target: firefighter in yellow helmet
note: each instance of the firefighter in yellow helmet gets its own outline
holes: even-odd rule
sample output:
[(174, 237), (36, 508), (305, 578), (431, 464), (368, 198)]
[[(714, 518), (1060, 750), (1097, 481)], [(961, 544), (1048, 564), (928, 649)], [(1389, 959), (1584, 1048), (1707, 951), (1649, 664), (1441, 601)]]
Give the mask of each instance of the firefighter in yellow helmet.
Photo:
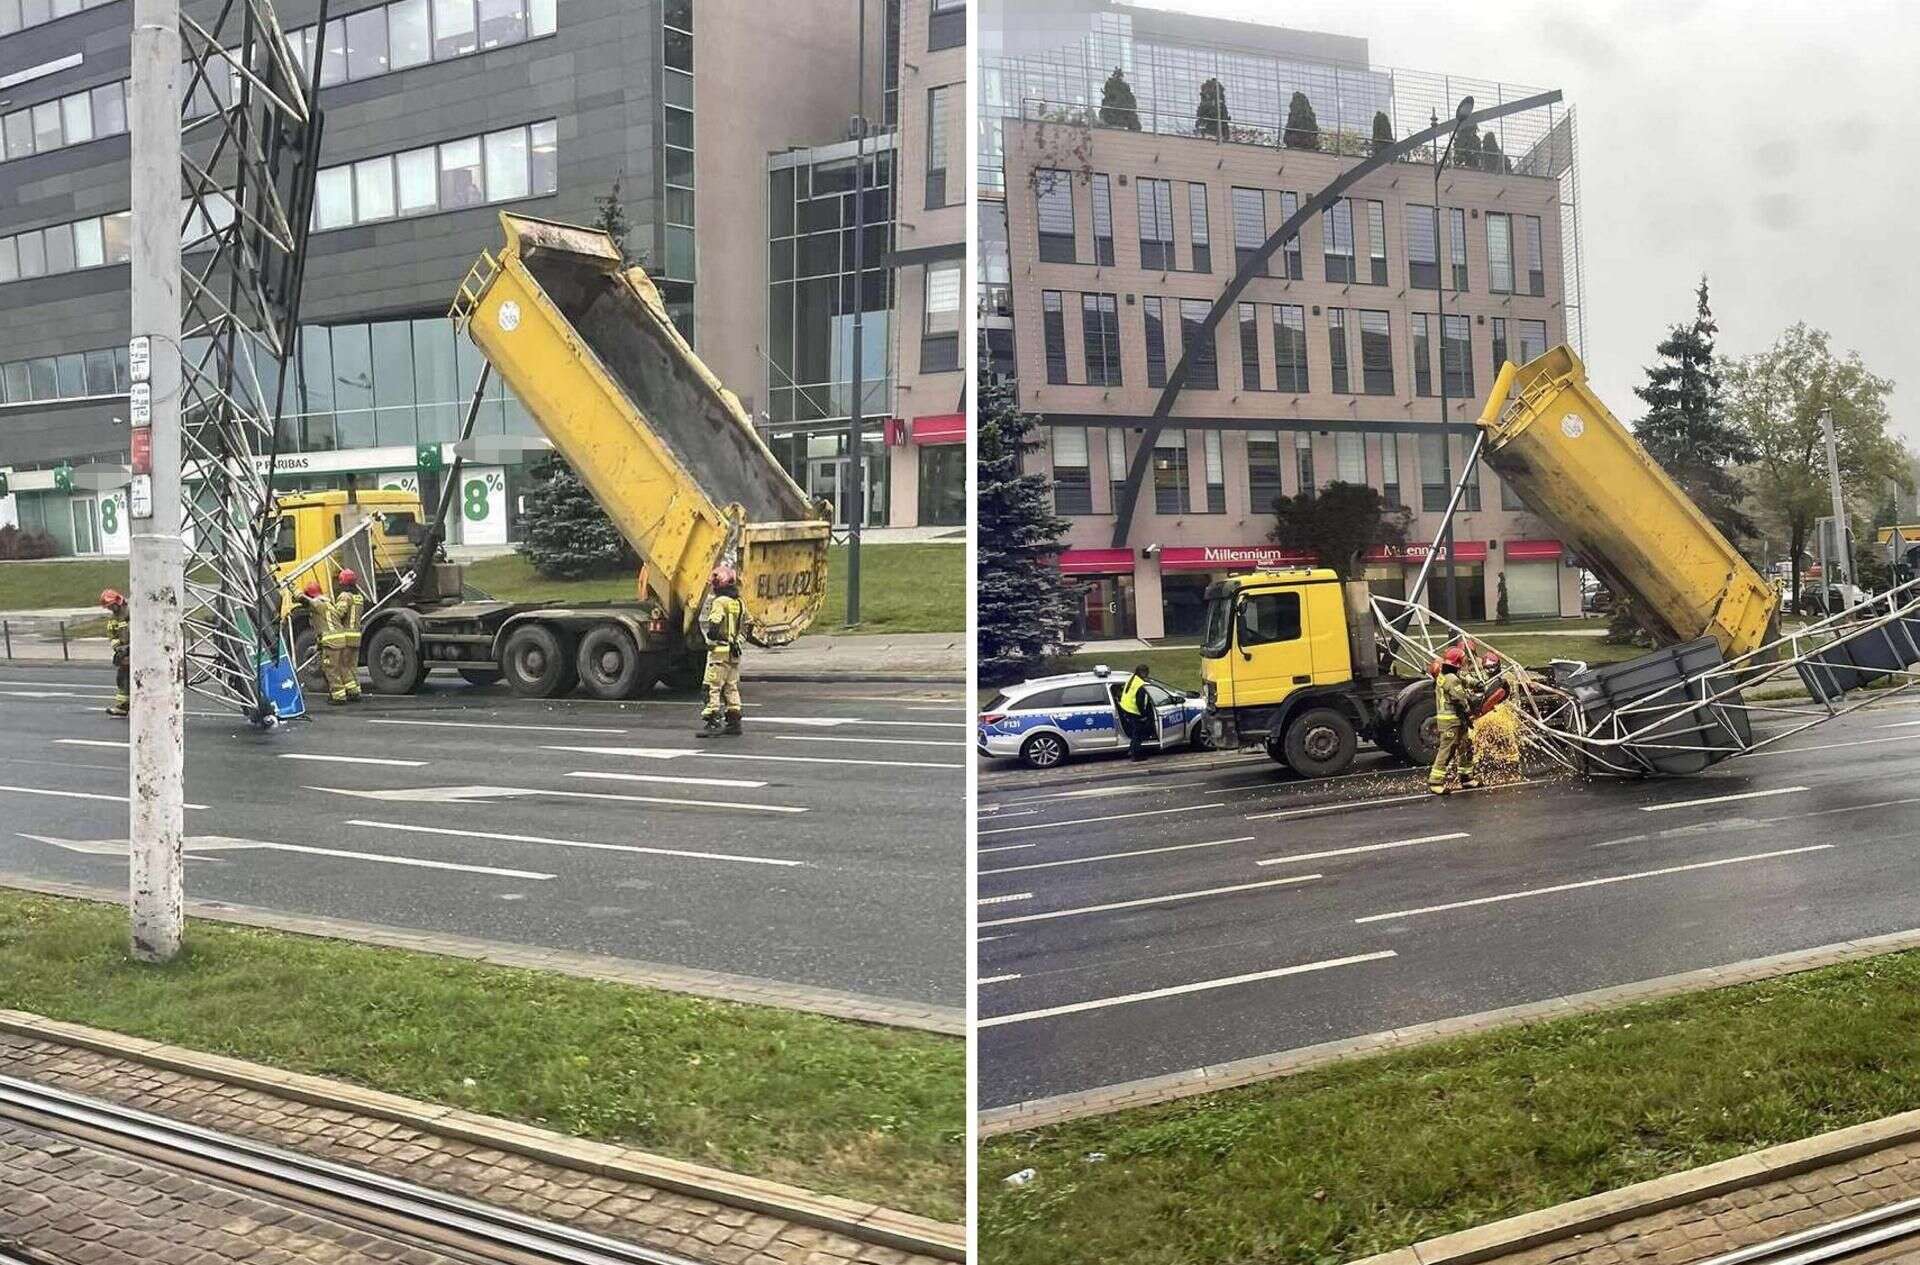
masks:
[(111, 645), (112, 660), (116, 671), (116, 695), (106, 714), (125, 718), (130, 712), (130, 657), (131, 623), (126, 597), (114, 589), (108, 588), (100, 594), (99, 604), (109, 612), (107, 624)]
[(707, 649), (707, 658), (704, 678), (705, 702), (699, 736), (706, 737), (718, 734), (741, 735), (741, 702), (738, 687), (745, 610), (739, 598), (737, 574), (731, 566), (722, 565), (712, 572), (710, 587), (712, 595), (701, 627)]
[(359, 703), (362, 697), (357, 668), (362, 637), (361, 625), (367, 599), (359, 592), (357, 573), (350, 569), (343, 569), (338, 573), (333, 610), (340, 640), (335, 648), (335, 668), (346, 702)]
[(344, 705), (347, 701), (346, 687), (340, 678), (338, 665), (341, 636), (335, 603), (327, 598), (318, 580), (309, 578), (301, 594), (302, 602), (309, 612), (309, 623), (315, 635), (319, 667), (327, 686), (330, 705)]
[(1468, 662), (1465, 650), (1458, 645), (1448, 647), (1441, 656), (1435, 675), (1439, 742), (1428, 780), (1429, 790), (1436, 795), (1448, 794), (1449, 769), (1457, 762), (1461, 789), (1471, 789), (1481, 785), (1474, 775), (1474, 755), (1471, 728), (1478, 706), (1474, 691), (1462, 676)]

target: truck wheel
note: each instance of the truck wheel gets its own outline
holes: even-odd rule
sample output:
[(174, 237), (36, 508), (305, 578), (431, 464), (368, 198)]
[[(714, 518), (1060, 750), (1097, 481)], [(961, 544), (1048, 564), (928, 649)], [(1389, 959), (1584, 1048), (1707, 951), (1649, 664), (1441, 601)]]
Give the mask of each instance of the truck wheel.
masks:
[(1066, 744), (1057, 734), (1041, 733), (1029, 738), (1020, 748), (1020, 759), (1029, 767), (1037, 769), (1049, 769), (1063, 763), (1067, 756)]
[(503, 675), (498, 668), (475, 668), (463, 667), (457, 669), (458, 673), (468, 684), (478, 687), (489, 687), (498, 683)]
[(373, 691), (384, 695), (403, 695), (417, 692), (425, 680), (427, 669), (422, 659), (419, 647), (410, 630), (403, 624), (387, 623), (373, 634), (368, 644), (365, 656)]
[(1283, 742), (1270, 737), (1263, 743), (1263, 748), (1268, 757), (1284, 767), (1288, 765), (1288, 761)]
[(553, 698), (570, 692), (577, 681), (572, 653), (556, 631), (540, 624), (530, 623), (521, 625), (508, 635), (501, 656), (501, 667), (504, 678), (515, 693), (530, 697)]
[(1283, 743), (1287, 762), (1300, 776), (1310, 778), (1331, 776), (1345, 771), (1353, 762), (1357, 739), (1353, 725), (1343, 713), (1327, 706), (1308, 709), (1289, 725)]
[(1416, 767), (1429, 767), (1437, 754), (1439, 740), (1436, 702), (1429, 697), (1417, 700), (1403, 712), (1397, 727), (1396, 752), (1410, 764)]
[(326, 682), (320, 667), (318, 639), (311, 627), (304, 625), (296, 632), (292, 653), (293, 660), (303, 689), (308, 692), (326, 692)]
[(643, 677), (641, 657), (631, 637), (622, 629), (612, 624), (601, 624), (590, 628), (581, 638), (576, 659), (577, 674), (586, 693), (597, 699), (614, 700), (634, 697), (647, 682)]

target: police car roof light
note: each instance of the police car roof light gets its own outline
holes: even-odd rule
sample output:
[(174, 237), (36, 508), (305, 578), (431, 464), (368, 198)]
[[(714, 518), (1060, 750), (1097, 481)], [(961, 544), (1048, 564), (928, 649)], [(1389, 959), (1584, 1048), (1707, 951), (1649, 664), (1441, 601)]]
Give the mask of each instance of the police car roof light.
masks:
[(1104, 678), (1110, 675), (1110, 669), (1107, 665), (1101, 664), (1094, 665), (1093, 672), (1097, 677)]

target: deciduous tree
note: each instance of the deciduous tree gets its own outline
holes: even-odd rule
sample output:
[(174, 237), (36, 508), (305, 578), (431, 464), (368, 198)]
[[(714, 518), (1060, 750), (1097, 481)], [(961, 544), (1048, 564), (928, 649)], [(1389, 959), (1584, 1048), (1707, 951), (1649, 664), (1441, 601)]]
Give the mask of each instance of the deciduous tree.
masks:
[(1385, 546), (1404, 547), (1412, 511), (1389, 504), (1379, 491), (1369, 486), (1333, 481), (1316, 492), (1278, 498), (1275, 504), (1276, 524), (1269, 538), (1286, 548), (1311, 553), (1321, 566), (1332, 569), (1343, 581), (1364, 573), (1364, 556), (1371, 550)]

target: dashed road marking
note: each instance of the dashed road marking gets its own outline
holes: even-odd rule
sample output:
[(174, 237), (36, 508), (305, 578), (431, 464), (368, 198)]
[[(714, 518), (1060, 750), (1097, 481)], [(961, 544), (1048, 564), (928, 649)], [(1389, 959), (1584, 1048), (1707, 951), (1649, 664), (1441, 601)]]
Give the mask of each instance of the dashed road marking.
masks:
[[(0, 791), (26, 795), (79, 799), (85, 800), (124, 803), (130, 803), (127, 796), (9, 785), (0, 785)], [(188, 802), (183, 805), (186, 809), (205, 810), (207, 805)]]
[(805, 862), (788, 859), (636, 845), (602, 843), (517, 834), (466, 830), (352, 818), (347, 824), (365, 828), (507, 842), (515, 842), (589, 850), (610, 851), (794, 868), (805, 867)]
[(981, 928), (1047, 920), (1122, 909), (1162, 904), (1210, 896), (1305, 883), (1322, 878), (1321, 874), (1308, 874), (1261, 882), (1241, 884), (1136, 899), (980, 922), (976, 925)]
[(1422, 844), (1466, 839), (1470, 837), (1469, 832), (1452, 832), (1397, 841), (1318, 851), (1296, 855), (1263, 859), (1255, 863), (1261, 866), (1291, 864), (1402, 848)]
[(1018, 980), (1025, 977), (1019, 973), (1011, 973), (981, 978), (975, 982), (979, 986)]
[(981, 906), (986, 906), (1031, 900), (1034, 893), (1028, 892), (1024, 893), (1010, 894), (992, 897), (979, 898), (976, 903)]
[(129, 742), (125, 740), (110, 740), (64, 738), (55, 740), (57, 745), (66, 745), (125, 749), (129, 749)]
[(1042, 823), (977, 831), (979, 836), (1016, 832), (1094, 824), (1103, 822), (1177, 813), (1211, 810), (1223, 806), (1215, 804), (1204, 804), (1167, 809), (1151, 810), (1068, 821)]
[(371, 718), (366, 723), (377, 725), (434, 727), (533, 732), (549, 732), (617, 736), (626, 735), (627, 729), (515, 724), (492, 722), (471, 722), (392, 718)]
[(1768, 797), (1807, 791), (1807, 786), (1791, 786), (1717, 796), (1669, 803), (1640, 806), (1640, 812), (1659, 812)]
[(428, 762), (424, 761), (384, 758), (308, 753), (287, 752), (279, 754), (278, 758), (292, 760), (412, 768), (426, 767)]
[(977, 871), (981, 876), (1069, 866), (1228, 845), (1254, 841), (1257, 836), (1246, 836), (1221, 840), (1108, 853), (1085, 857)]
[(1279, 968), (1031, 1011), (976, 1019), (976, 1028), (987, 1028), (1100, 1009), (1302, 974), (1352, 965), (1395, 958), (1398, 954), (1389, 950), (1349, 956)]

